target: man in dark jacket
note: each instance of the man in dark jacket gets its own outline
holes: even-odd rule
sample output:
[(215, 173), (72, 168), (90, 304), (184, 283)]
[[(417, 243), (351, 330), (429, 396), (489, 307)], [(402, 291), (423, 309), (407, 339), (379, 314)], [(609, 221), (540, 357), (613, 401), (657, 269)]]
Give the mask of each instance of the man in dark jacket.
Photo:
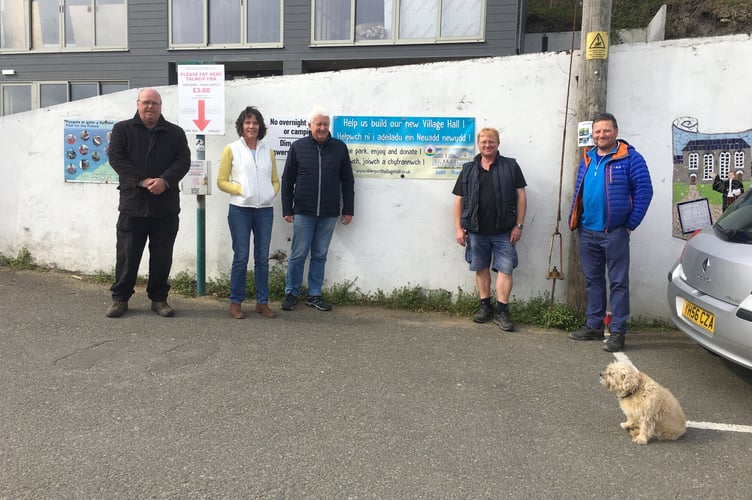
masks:
[(289, 149), (281, 182), (281, 197), (283, 216), (286, 221), (293, 224), (293, 237), (287, 270), (285, 296), (281, 305), (282, 310), (289, 311), (294, 308), (300, 294), (305, 262), (310, 253), (308, 277), (308, 293), (306, 304), (323, 311), (330, 311), (332, 305), (322, 299), (322, 292), (328, 249), (338, 217), (342, 213), (342, 223), (346, 225), (351, 222), (354, 212), (354, 178), (348, 149), (345, 143), (332, 137), (329, 131), (330, 117), (326, 110), (317, 106), (310, 113), (308, 119), (309, 135), (294, 142)]
[(111, 288), (113, 303), (106, 312), (107, 317), (120, 317), (128, 308), (128, 300), (133, 294), (142, 255), (148, 238), (150, 255), (147, 293), (152, 302), (151, 310), (164, 317), (174, 316), (174, 311), (166, 302), (170, 287), (168, 281), (171, 267), (174, 242), (178, 231), (180, 206), (179, 193), (179, 182), (188, 172), (191, 159), (186, 136), (182, 128), (165, 120), (161, 113), (162, 99), (155, 89), (145, 88), (138, 93), (137, 112), (133, 118), (116, 123), (113, 128), (109, 146), (109, 158), (111, 166), (119, 175), (119, 215), (116, 228), (116, 258), (115, 281)]

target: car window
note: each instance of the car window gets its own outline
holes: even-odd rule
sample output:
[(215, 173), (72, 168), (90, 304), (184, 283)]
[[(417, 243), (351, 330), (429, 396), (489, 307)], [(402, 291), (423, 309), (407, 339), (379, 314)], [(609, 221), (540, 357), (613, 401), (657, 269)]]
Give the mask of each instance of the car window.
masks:
[(737, 243), (752, 244), (752, 189), (750, 189), (735, 201), (721, 216), (714, 226), (715, 232), (720, 238), (733, 243)]

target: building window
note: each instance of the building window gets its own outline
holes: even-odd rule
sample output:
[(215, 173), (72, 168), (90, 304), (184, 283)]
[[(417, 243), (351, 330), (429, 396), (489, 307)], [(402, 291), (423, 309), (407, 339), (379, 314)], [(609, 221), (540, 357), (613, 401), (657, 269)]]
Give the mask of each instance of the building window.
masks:
[(100, 86), (99, 90), (100, 95), (104, 95), (122, 91), (130, 89), (127, 82), (100, 82)]
[(126, 0), (16, 0), (14, 1), (0, 1), (0, 51), (6, 52), (33, 51), (47, 51), (109, 49), (122, 49), (127, 47), (127, 13)]
[(380, 44), (484, 41), (485, 0), (425, 0), (421, 1), (407, 0), (312, 0), (312, 45), (348, 44)]
[(46, 107), (63, 103), (68, 101), (68, 84), (64, 82), (62, 83), (39, 83), (40, 107)]
[(73, 101), (94, 97), (98, 95), (98, 83), (94, 82), (72, 82), (70, 85), (70, 100)]
[(690, 153), (688, 156), (688, 169), (691, 170), (697, 170), (698, 168), (699, 161), (699, 157), (698, 153)]
[(703, 155), (703, 180), (709, 180), (712, 178), (711, 175), (714, 170), (714, 156), (709, 153)]
[(203, 47), (222, 48), (282, 47), (282, 30), (283, 0), (247, 0), (243, 2), (236, 0), (170, 0), (170, 48), (199, 48)]
[(45, 82), (0, 84), (0, 91), (2, 95), (2, 101), (0, 107), (0, 116), (26, 111), (42, 107), (46, 107), (95, 96), (108, 94), (129, 89), (129, 82)]
[(719, 174), (722, 179), (727, 179), (730, 170), (731, 156), (730, 152), (721, 152), (719, 155)]
[(32, 109), (32, 88), (31, 84), (0, 84), (0, 92), (2, 95), (2, 107), (3, 115), (28, 111)]
[(94, 19), (94, 29), (95, 47), (118, 47), (127, 48), (127, 30), (128, 24), (126, 0), (95, 0)]
[(734, 162), (735, 170), (744, 170), (745, 160), (745, 155), (743, 151), (736, 151), (734, 157)]
[(25, 20), (29, 17), (25, 15), (24, 2), (18, 1), (12, 2), (2, 1), (0, 5), (0, 50), (5, 51), (20, 51), (28, 49), (28, 39)]

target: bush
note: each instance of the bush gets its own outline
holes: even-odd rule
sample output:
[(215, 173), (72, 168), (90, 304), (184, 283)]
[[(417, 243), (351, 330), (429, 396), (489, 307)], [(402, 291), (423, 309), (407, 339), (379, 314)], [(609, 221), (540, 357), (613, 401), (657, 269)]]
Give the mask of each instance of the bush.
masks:
[(535, 297), (531, 297), (527, 302), (515, 300), (514, 296), (510, 308), (514, 320), (522, 323), (545, 327), (555, 328), (567, 331), (576, 330), (584, 324), (585, 320), (584, 314), (563, 303), (551, 303), (550, 295), (548, 293)]
[(39, 267), (34, 260), (29, 251), (26, 247), (22, 247), (15, 258), (7, 257), (0, 255), (0, 265), (18, 270), (34, 270), (39, 269)]

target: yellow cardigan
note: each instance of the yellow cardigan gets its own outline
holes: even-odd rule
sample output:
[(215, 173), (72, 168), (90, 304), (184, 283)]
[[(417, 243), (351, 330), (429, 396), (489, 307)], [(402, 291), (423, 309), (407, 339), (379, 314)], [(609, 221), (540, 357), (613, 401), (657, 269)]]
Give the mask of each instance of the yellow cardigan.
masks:
[[(219, 189), (232, 195), (238, 196), (242, 196), (242, 188), (240, 184), (235, 182), (230, 181), (233, 162), (233, 155), (230, 147), (225, 147), (221, 155), (219, 168), (217, 176), (217, 185)], [(272, 172), (271, 181), (276, 195), (279, 191), (280, 187), (280, 182), (278, 176), (276, 164), (276, 159), (273, 148), (269, 148), (272, 168)]]

